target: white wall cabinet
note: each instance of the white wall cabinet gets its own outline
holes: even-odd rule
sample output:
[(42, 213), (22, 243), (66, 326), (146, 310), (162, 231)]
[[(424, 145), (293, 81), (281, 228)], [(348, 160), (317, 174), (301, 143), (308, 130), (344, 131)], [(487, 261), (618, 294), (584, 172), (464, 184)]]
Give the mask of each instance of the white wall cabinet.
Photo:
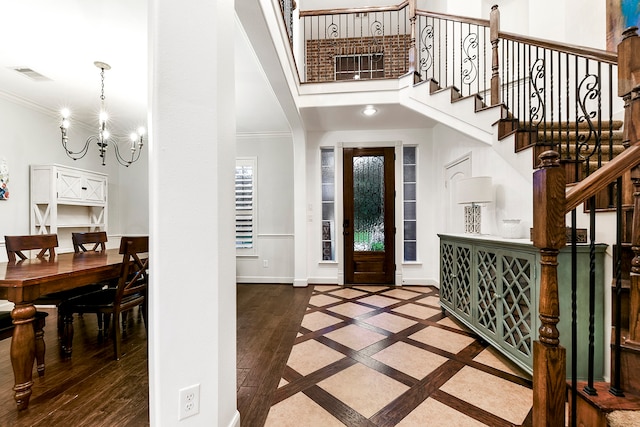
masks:
[(31, 228), (31, 234), (41, 234), (54, 233), (58, 234), (60, 251), (72, 250), (71, 233), (79, 231), (107, 231), (107, 174), (53, 164), (51, 165), (31, 165), (30, 186)]

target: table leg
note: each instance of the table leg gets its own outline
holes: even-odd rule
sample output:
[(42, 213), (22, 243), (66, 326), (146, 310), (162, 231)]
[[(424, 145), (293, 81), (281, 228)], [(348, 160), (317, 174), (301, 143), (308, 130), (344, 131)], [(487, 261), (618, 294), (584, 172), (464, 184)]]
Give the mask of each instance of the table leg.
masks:
[(15, 384), (14, 389), (15, 393), (14, 398), (19, 410), (27, 409), (29, 401), (32, 392), (31, 388), (33, 384), (32, 374), (35, 357), (35, 335), (33, 325), (35, 319), (36, 309), (33, 304), (28, 303), (26, 304), (16, 304), (11, 314), (15, 325), (10, 350), (10, 356), (14, 372)]

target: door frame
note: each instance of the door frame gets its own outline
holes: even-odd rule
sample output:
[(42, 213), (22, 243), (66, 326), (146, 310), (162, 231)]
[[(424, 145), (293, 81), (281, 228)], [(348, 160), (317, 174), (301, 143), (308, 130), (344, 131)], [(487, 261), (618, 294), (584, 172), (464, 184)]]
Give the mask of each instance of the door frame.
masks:
[(396, 264), (395, 277), (395, 286), (400, 286), (402, 283), (402, 251), (400, 250), (403, 240), (403, 227), (402, 192), (398, 191), (398, 187), (402, 182), (402, 141), (390, 141), (358, 142), (342, 142), (336, 143), (334, 147), (335, 157), (335, 167), (336, 193), (335, 204), (336, 225), (339, 225), (340, 232), (336, 232), (336, 260), (338, 264), (337, 279), (339, 285), (345, 285), (345, 280), (344, 237), (341, 232), (344, 219), (343, 186), (343, 169), (344, 165), (343, 148), (374, 148), (393, 147), (395, 156), (394, 168), (395, 172), (394, 178), (396, 186), (395, 209), (395, 225), (396, 230), (394, 243), (395, 249), (394, 259)]

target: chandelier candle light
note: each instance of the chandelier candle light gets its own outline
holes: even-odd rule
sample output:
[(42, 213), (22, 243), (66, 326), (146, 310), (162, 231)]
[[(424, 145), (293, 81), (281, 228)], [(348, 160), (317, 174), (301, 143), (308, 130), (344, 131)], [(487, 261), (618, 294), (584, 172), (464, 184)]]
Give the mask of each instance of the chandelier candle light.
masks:
[(480, 204), (485, 203), (493, 202), (493, 196), (492, 177), (484, 177), (474, 177), (462, 179), (456, 181), (457, 194), (457, 200), (458, 204), (465, 204), (470, 206), (464, 206), (465, 224), (465, 233), (474, 234), (481, 234), (481, 208)]
[(113, 142), (116, 159), (122, 165), (127, 167), (131, 164), (139, 160), (144, 141), (145, 127), (139, 127), (137, 133), (132, 133), (129, 138), (131, 155), (128, 159), (121, 155), (119, 149), (119, 142), (125, 138), (114, 135), (111, 135), (107, 127), (108, 115), (105, 108), (104, 81), (104, 72), (111, 69), (110, 65), (99, 61), (95, 61), (94, 65), (101, 70), (101, 92), (100, 99), (101, 105), (98, 122), (98, 133), (88, 137), (82, 149), (75, 152), (68, 148), (68, 139), (67, 130), (70, 125), (70, 112), (66, 108), (61, 111), (62, 118), (60, 127), (63, 147), (67, 155), (74, 160), (82, 159), (87, 153), (91, 142), (96, 142), (99, 149), (99, 154), (102, 159), (102, 165), (105, 165), (106, 151), (108, 147), (109, 141)]

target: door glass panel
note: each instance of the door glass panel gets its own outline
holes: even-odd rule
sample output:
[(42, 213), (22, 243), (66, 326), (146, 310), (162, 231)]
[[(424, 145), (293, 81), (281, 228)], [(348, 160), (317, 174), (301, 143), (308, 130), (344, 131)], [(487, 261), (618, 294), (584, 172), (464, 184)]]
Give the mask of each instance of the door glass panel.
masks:
[(354, 214), (354, 251), (384, 251), (384, 243), (385, 239), (384, 232), (384, 156), (354, 156), (353, 161)]

